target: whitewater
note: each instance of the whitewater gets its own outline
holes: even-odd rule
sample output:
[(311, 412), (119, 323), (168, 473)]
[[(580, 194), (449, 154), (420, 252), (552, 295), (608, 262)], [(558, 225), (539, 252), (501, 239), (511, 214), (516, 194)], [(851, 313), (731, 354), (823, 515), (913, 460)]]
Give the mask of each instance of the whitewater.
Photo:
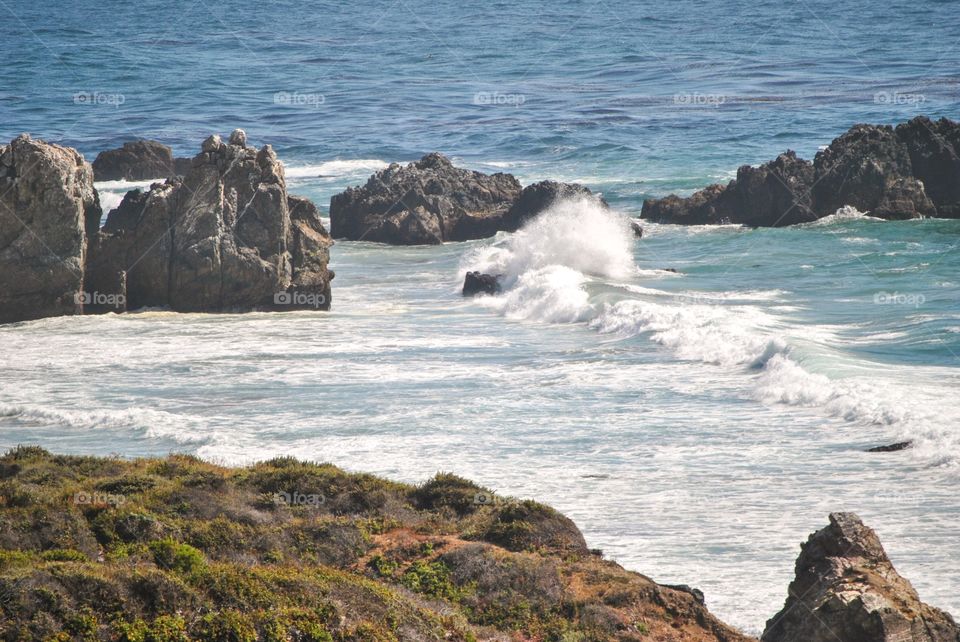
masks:
[[(646, 224), (642, 241), (629, 228), (634, 211), (600, 207), (590, 200), (568, 200), (557, 205), (516, 233), (468, 243), (428, 247), (391, 247), (339, 241), (333, 250), (334, 306), (330, 313), (303, 312), (232, 315), (181, 315), (155, 309), (120, 315), (47, 319), (0, 328), (4, 355), (0, 378), (0, 447), (33, 442), (57, 451), (140, 456), (176, 451), (234, 465), (285, 453), (418, 483), (441, 469), (471, 477), (507, 495), (534, 497), (554, 505), (580, 524), (591, 546), (661, 582), (695, 584), (705, 592), (711, 611), (755, 634), (782, 604), (799, 543), (834, 510), (854, 510), (879, 531), (895, 563), (931, 604), (958, 611), (956, 579), (947, 562), (958, 557), (956, 484), (960, 473), (960, 403), (952, 392), (959, 382), (956, 259), (951, 253), (956, 221), (881, 222), (849, 210), (813, 225), (781, 230), (750, 230), (734, 226), (684, 228)], [(334, 162), (291, 171), (294, 190), (320, 200), (344, 182), (359, 182), (379, 161)], [(458, 290), (469, 269), (500, 275), (503, 293), (464, 300)], [(866, 453), (867, 448), (912, 439), (914, 448), (897, 453)], [(101, 184), (104, 200), (118, 199), (130, 184)], [(923, 293), (923, 305), (904, 305), (908, 293)]]

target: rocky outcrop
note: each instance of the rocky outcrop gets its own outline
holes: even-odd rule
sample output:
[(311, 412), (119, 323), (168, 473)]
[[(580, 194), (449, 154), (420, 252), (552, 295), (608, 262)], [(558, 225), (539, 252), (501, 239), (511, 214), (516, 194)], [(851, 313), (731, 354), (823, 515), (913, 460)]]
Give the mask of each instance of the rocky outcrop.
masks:
[(824, 216), (835, 212), (843, 206), (852, 206), (875, 217), (889, 219), (907, 219), (936, 215), (936, 209), (925, 193), (923, 184), (913, 176), (911, 160), (907, 147), (897, 136), (891, 126), (856, 125), (817, 154), (814, 161), (817, 179), (815, 193), (817, 208)]
[(99, 200), (93, 186), (93, 173), (90, 166), (76, 150), (46, 143), (24, 134), (0, 149), (0, 323), (10, 322), (82, 312), (85, 295), (84, 274), (87, 229), (97, 229), (101, 214)]
[(228, 311), (254, 309), (329, 309), (331, 275), (327, 269), (331, 241), (311, 203), (287, 195), (282, 165), (269, 145), (258, 150), (246, 145), (245, 133), (237, 129), (226, 144), (217, 136), (208, 137), (186, 176), (155, 184), (147, 192), (131, 191), (111, 214), (91, 246), (90, 279), (102, 291), (114, 291), (125, 280), (128, 307), (167, 306), (176, 311)]
[(186, 174), (190, 167), (190, 159), (175, 158), (170, 147), (156, 141), (148, 140), (139, 140), (125, 143), (121, 148), (100, 152), (92, 164), (96, 181), (124, 180), (137, 181), (167, 178)]
[(332, 198), (330, 207), (331, 229), (334, 238), (370, 241), (401, 245), (434, 244), (450, 241), (463, 241), (489, 237), (500, 231), (515, 231), (530, 219), (544, 211), (558, 199), (582, 196), (596, 198), (604, 207), (607, 203), (581, 185), (545, 181), (523, 188), (512, 175), (500, 173), (489, 175), (456, 167), (442, 154), (432, 153), (406, 166), (395, 164), (374, 174), (363, 187), (350, 188)]
[(684, 224), (736, 223), (754, 226), (782, 226), (811, 221), (833, 214), (842, 207), (851, 206), (872, 216), (891, 220), (930, 217), (960, 217), (960, 124), (944, 118), (935, 123), (923, 116), (893, 128), (888, 126), (856, 125), (817, 154), (812, 164), (789, 152), (760, 167), (741, 166), (736, 179), (726, 186), (712, 185), (685, 199), (672, 195), (662, 199), (649, 199), (643, 204), (642, 218), (661, 222)]
[(520, 185), (513, 176), (500, 173), (489, 175), (454, 167), (448, 158), (438, 153), (434, 153), (404, 167), (395, 163), (373, 175), (363, 187), (350, 188), (332, 198), (330, 208), (331, 230), (334, 237), (397, 244), (437, 244), (447, 241), (462, 241), (490, 236), (500, 229), (502, 218), (521, 191)]
[(959, 642), (960, 630), (948, 614), (921, 602), (912, 585), (897, 573), (885, 552), (876, 533), (851, 512), (830, 514), (830, 525), (812, 535), (802, 547), (796, 566), (796, 579), (791, 583), (784, 609), (768, 622), (762, 638), (763, 642)]
[(479, 294), (486, 294), (493, 295), (497, 294), (502, 290), (497, 276), (474, 271), (466, 273), (462, 290), (462, 295), (466, 297), (475, 296)]
[(814, 182), (814, 169), (811, 163), (797, 157), (794, 152), (788, 151), (774, 160), (759, 167), (743, 166), (738, 169), (737, 177), (726, 186), (714, 185), (698, 192), (689, 198), (669, 197), (657, 200), (648, 200), (643, 204), (642, 218), (663, 222), (700, 225), (718, 223), (735, 223), (756, 226), (782, 226), (814, 220), (818, 217), (813, 213), (811, 193)]

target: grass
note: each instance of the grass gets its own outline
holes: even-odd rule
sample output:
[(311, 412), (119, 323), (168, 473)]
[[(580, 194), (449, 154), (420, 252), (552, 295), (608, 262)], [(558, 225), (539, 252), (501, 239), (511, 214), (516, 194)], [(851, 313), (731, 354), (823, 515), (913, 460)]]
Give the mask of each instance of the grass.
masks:
[(658, 639), (741, 640), (688, 596), (665, 588), (590, 553), (574, 523), (547, 506), (528, 501), (489, 500), (494, 492), (446, 472), (418, 487), (284, 457), (241, 468), (224, 468), (181, 454), (152, 460), (61, 456), (27, 445), (0, 456), (0, 640), (167, 642), (198, 640), (245, 642), (317, 642), (443, 640), (470, 642), (488, 640), (553, 642)]

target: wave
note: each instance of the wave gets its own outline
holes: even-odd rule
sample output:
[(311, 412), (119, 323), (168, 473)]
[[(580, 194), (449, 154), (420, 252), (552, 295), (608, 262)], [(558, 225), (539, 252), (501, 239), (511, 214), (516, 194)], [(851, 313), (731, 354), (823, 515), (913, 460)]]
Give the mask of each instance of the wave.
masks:
[(820, 227), (860, 220), (875, 221), (882, 221), (883, 219), (871, 216), (867, 213), (862, 212), (851, 206), (847, 205), (840, 208), (833, 214), (824, 217), (812, 222), (801, 224), (797, 226), (801, 228), (808, 227)]
[(357, 174), (371, 173), (388, 167), (388, 163), (379, 159), (354, 159), (352, 160), (334, 160), (312, 165), (288, 166), (284, 168), (285, 177), (289, 179), (310, 178), (324, 178), (350, 176)]
[[(642, 336), (668, 349), (677, 358), (741, 371), (748, 396), (762, 403), (809, 408), (856, 424), (892, 428), (921, 440), (934, 434), (943, 447), (941, 422), (914, 399), (900, 395), (899, 376), (905, 385), (916, 378), (937, 382), (937, 377), (905, 367), (880, 380), (873, 374), (878, 367), (826, 349), (836, 328), (831, 326), (795, 327), (774, 315), (770, 306), (785, 299), (785, 290), (714, 292), (669, 292), (635, 282), (651, 275), (638, 269), (634, 261), (634, 241), (627, 217), (585, 198), (561, 201), (514, 234), (500, 237), (492, 244), (475, 247), (461, 259), (460, 276), (471, 270), (500, 275), (503, 294), (478, 298), (477, 303), (511, 319), (550, 323), (580, 323), (601, 334), (615, 334), (628, 339)], [(805, 362), (830, 364), (836, 378), (807, 370)], [(861, 218), (851, 211), (840, 216)]]

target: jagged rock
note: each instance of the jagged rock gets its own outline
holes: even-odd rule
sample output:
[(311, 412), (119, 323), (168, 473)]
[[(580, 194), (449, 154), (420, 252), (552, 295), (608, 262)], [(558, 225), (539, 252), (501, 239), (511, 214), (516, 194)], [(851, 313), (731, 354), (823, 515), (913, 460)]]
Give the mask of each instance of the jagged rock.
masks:
[(642, 239), (644, 232), (642, 227), (639, 223), (634, 220), (630, 221), (631, 228), (634, 234), (635, 238)]
[(500, 293), (501, 287), (498, 276), (473, 271), (466, 274), (462, 291), (463, 296), (474, 296), (478, 294), (487, 294), (494, 295)]
[(874, 217), (894, 220), (934, 216), (960, 218), (960, 124), (944, 118), (935, 123), (924, 117), (918, 117), (894, 129), (888, 126), (856, 125), (817, 154), (812, 164), (789, 152), (760, 167), (743, 166), (739, 169), (737, 178), (726, 186), (712, 185), (685, 199), (672, 195), (661, 199), (649, 199), (644, 203), (641, 218), (663, 222), (685, 224), (740, 223), (753, 226), (778, 226), (806, 222), (834, 214), (842, 207), (851, 206)]
[(546, 210), (559, 199), (584, 197), (594, 199), (605, 208), (609, 206), (605, 200), (593, 194), (591, 190), (579, 184), (560, 183), (548, 180), (529, 185), (523, 189), (508, 211), (503, 220), (502, 229), (509, 231), (515, 231), (521, 227), (529, 220)]
[[(216, 134), (205, 140), (186, 177), (152, 185), (148, 192), (131, 191), (111, 214), (92, 248), (89, 275), (105, 289), (118, 288), (125, 278), (128, 307), (167, 306), (177, 311), (227, 311), (259, 308), (266, 309), (330, 308), (330, 274), (327, 269), (331, 242), (315, 208), (304, 200), (287, 195), (282, 165), (269, 145), (259, 150), (235, 143), (246, 141), (243, 134), (235, 131), (227, 145)], [(291, 217), (291, 204), (297, 213)]]
[(928, 117), (919, 116), (906, 123), (898, 125), (895, 131), (899, 140), (903, 142), (908, 151), (914, 176), (923, 183), (926, 193), (937, 209), (937, 216), (947, 218), (960, 218), (960, 124), (945, 118), (933, 123)]
[(714, 185), (698, 192), (688, 198), (680, 198), (672, 195), (662, 199), (649, 199), (643, 203), (641, 218), (668, 223), (697, 224), (735, 223), (753, 226), (783, 226), (815, 220), (818, 216), (813, 212), (811, 192), (814, 182), (814, 166), (808, 161), (798, 158), (794, 152), (788, 151), (776, 159), (758, 167), (743, 166), (738, 169), (737, 177), (726, 186)]
[(86, 229), (98, 226), (101, 213), (98, 196), (93, 186), (93, 171), (76, 150), (32, 139), (24, 133), (0, 149), (0, 323), (12, 322), (82, 312), (85, 289), (83, 273), (86, 255)]
[(936, 215), (936, 208), (927, 196), (922, 183), (913, 176), (910, 155), (907, 147), (890, 126), (856, 125), (817, 154), (814, 161), (817, 180), (815, 194), (818, 210), (824, 215), (832, 214), (844, 206), (852, 206), (875, 217), (889, 219), (906, 219)]
[(442, 154), (433, 153), (405, 166), (394, 164), (374, 174), (363, 187), (350, 188), (332, 198), (330, 207), (331, 229), (334, 238), (370, 241), (404, 245), (417, 244), (437, 244), (447, 241), (462, 241), (491, 236), (501, 229), (503, 217), (520, 192), (520, 185), (514, 177), (503, 173), (488, 175), (456, 167)]
[(897, 573), (885, 552), (876, 533), (851, 512), (830, 514), (830, 525), (812, 535), (802, 547), (796, 566), (796, 576), (790, 587), (784, 609), (768, 622), (762, 638), (763, 642), (959, 642), (960, 632), (949, 614), (922, 603), (911, 584)]
[(100, 152), (93, 163), (93, 170), (96, 181), (123, 180), (135, 181), (166, 178), (184, 174), (189, 168), (189, 159), (174, 158), (171, 148), (156, 141), (148, 140), (139, 140), (125, 143), (121, 148)]

